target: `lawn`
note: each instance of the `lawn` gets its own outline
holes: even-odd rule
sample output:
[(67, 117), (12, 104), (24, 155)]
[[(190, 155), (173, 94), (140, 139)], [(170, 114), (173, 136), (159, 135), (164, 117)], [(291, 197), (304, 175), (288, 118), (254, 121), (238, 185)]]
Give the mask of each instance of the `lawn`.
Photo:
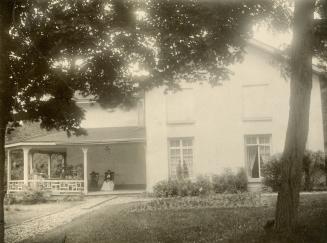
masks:
[(84, 203), (81, 201), (50, 201), (50, 202), (31, 205), (16, 204), (10, 205), (6, 205), (5, 208), (5, 226), (9, 226), (17, 224), (20, 224), (27, 220), (29, 220), (33, 218), (44, 216), (49, 214), (59, 212), (67, 208), (68, 208)]
[(46, 235), (35, 238), (33, 242), (62, 242), (65, 237), (65, 243), (70, 242), (300, 242), (327, 242), (327, 206), (325, 200), (321, 203), (312, 199), (310, 202), (306, 201), (302, 205), (300, 211), (300, 217), (302, 224), (292, 239), (273, 235), (264, 231), (263, 226), (267, 220), (272, 218), (274, 213), (274, 208), (270, 206), (264, 207), (217, 208), (195, 208), (183, 209), (183, 208), (159, 210), (145, 210), (137, 211), (132, 209), (139, 208), (139, 204), (134, 204), (114, 205), (104, 207), (100, 210), (94, 211), (75, 220), (68, 225), (64, 225), (50, 232)]

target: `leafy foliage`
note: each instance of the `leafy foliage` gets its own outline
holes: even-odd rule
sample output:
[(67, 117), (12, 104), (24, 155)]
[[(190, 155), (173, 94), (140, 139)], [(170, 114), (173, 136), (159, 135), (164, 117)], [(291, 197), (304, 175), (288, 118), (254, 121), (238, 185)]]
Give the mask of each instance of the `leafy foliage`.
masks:
[(247, 177), (246, 173), (244, 169), (240, 169), (236, 174), (232, 172), (233, 171), (227, 169), (225, 172), (220, 175), (217, 175), (213, 176), (212, 180), (213, 188), (214, 192), (219, 193), (232, 193), (243, 192), (247, 190)]
[(154, 193), (154, 196), (161, 198), (170, 197), (174, 197), (178, 196), (182, 197), (189, 196), (198, 196), (208, 194), (212, 192), (212, 186), (210, 180), (210, 178), (201, 176), (203, 177), (198, 177), (195, 181), (187, 180), (168, 180), (162, 181), (156, 184), (153, 189)]
[(279, 190), (281, 181), (281, 155), (279, 154), (272, 156), (269, 161), (262, 166), (262, 171), (263, 181), (264, 185), (265, 185), (272, 188), (272, 190), (276, 192), (277, 191)]
[[(311, 151), (305, 151), (302, 167), (302, 190), (307, 191), (311, 191), (315, 189), (324, 188), (326, 174), (325, 173), (324, 154), (320, 151), (315, 152)], [(271, 187), (273, 191), (278, 191), (280, 187), (281, 181), (281, 170), (282, 164), (281, 155), (277, 154), (270, 159), (262, 168), (262, 174), (264, 179), (263, 181), (265, 185)]]
[(250, 207), (255, 207), (262, 206), (260, 194), (252, 193), (245, 193), (229, 194), (226, 193), (222, 194), (212, 194), (201, 197), (190, 197), (164, 198), (158, 198), (151, 201), (145, 204), (140, 204), (136, 205), (129, 210), (138, 212), (143, 211), (152, 211), (178, 209), (183, 209), (206, 208), (227, 208)]
[(311, 151), (306, 151), (303, 160), (303, 176), (304, 178), (302, 188), (303, 186), (303, 190), (307, 191), (311, 191), (314, 189), (323, 188), (325, 185), (326, 180), (325, 165), (325, 157), (323, 152), (319, 151), (315, 152)]
[(198, 196), (210, 194), (214, 192), (217, 193), (234, 193), (243, 192), (247, 190), (247, 178), (246, 174), (244, 170), (240, 170), (238, 173), (234, 174), (230, 170), (226, 170), (226, 172), (220, 175), (215, 175), (211, 178), (208, 176), (199, 176), (193, 181), (187, 179), (177, 180), (165, 180), (158, 183), (153, 187), (155, 197), (174, 197), (178, 196), (182, 197), (189, 196)]
[(47, 192), (38, 189), (34, 189), (32, 188), (28, 187), (21, 191), (9, 196), (12, 205), (13, 204), (33, 204), (44, 203), (49, 200), (50, 196)]
[[(121, 104), (129, 106), (133, 105), (138, 93), (158, 85), (166, 85), (172, 88), (178, 88), (177, 77), (197, 80), (204, 73), (210, 73), (209, 81), (213, 84), (217, 84), (229, 77), (228, 65), (241, 60), (246, 39), (251, 36), (251, 24), (264, 17), (272, 19), (277, 12), (280, 18), (283, 12), (276, 4), (266, 0), (219, 1), (217, 2), (157, 0), (147, 1), (116, 0), (106, 1), (97, 0), (41, 1), (22, 0), (16, 2), (9, 11), (12, 21), (10, 29), (10, 86), (8, 103), (14, 123), (20, 120), (40, 121), (41, 126), (47, 129), (56, 128), (79, 134), (85, 132), (79, 127), (84, 113), (72, 99), (76, 93), (92, 97), (103, 105), (114, 106)], [(130, 71), (137, 66), (137, 72)]]

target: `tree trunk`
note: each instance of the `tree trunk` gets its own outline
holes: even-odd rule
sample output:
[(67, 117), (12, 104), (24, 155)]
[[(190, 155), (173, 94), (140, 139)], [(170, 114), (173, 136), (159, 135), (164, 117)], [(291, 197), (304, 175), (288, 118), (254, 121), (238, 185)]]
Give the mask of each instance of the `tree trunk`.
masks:
[(310, 100), (312, 84), (312, 28), (313, 16), (315, 0), (295, 0), (293, 35), (291, 59), (290, 61), (291, 69), (290, 98), (290, 107), (288, 125), (284, 150), (282, 158), (282, 172), (281, 187), (278, 193), (275, 218), (275, 230), (278, 232), (291, 232), (296, 225), (298, 212), (299, 200), (299, 195), (301, 184), (301, 178), (302, 162), (308, 134), (309, 122), (309, 118)]
[(0, 181), (0, 242), (4, 242), (4, 173), (5, 163), (4, 165), (5, 157), (5, 148), (4, 150), (5, 142), (5, 130), (1, 129), (0, 132), (0, 176), (1, 180)]
[(320, 84), (321, 96), (322, 109), (323, 127), (324, 140), (324, 144), (325, 158), (324, 156), (325, 162), (325, 186), (327, 186), (327, 76), (323, 75), (320, 75), (319, 80)]
[(4, 192), (4, 180), (5, 158), (5, 133), (8, 121), (12, 103), (12, 83), (9, 79), (9, 45), (10, 41), (9, 34), (9, 27), (11, 23), (12, 19), (12, 10), (14, 1), (6, 0), (1, 0), (0, 3), (0, 242), (4, 242), (4, 206), (3, 202), (5, 193)]

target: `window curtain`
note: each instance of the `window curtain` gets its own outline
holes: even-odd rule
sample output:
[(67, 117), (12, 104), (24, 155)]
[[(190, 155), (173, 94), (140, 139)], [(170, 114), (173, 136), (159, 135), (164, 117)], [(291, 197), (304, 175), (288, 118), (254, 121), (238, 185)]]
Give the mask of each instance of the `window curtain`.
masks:
[(257, 146), (250, 146), (248, 147), (247, 148), (247, 152), (248, 170), (248, 174), (253, 178), (259, 178), (259, 171), (258, 154), (258, 150)]

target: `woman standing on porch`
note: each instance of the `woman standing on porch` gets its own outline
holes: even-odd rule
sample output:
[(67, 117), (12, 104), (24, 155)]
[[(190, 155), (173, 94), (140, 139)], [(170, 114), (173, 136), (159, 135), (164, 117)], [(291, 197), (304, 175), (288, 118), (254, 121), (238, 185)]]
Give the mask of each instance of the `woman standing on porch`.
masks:
[(102, 186), (101, 191), (113, 191), (114, 189), (114, 181), (113, 183), (114, 177), (114, 172), (113, 172), (110, 170), (109, 170), (105, 172), (104, 181)]

